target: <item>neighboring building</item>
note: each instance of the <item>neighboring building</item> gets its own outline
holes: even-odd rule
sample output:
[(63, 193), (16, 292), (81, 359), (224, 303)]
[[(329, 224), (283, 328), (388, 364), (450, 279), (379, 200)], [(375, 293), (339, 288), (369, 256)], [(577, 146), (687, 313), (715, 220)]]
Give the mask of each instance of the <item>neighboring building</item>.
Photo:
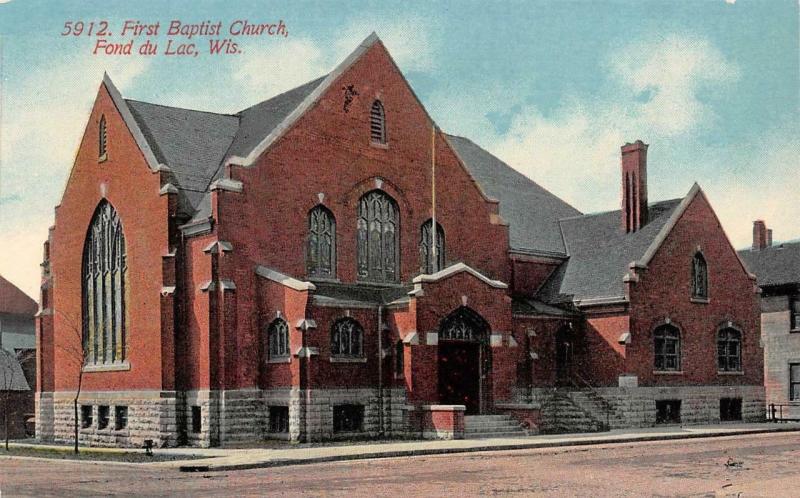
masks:
[[(0, 407), (8, 412), (10, 438), (20, 438), (26, 435), (25, 426), (26, 420), (34, 416), (34, 392), (32, 388), (35, 384), (36, 375), (35, 368), (35, 315), (39, 309), (37, 303), (9, 281), (0, 276)], [(0, 437), (4, 438), (3, 416), (0, 416)]]
[(765, 412), (757, 287), (732, 248), (703, 192), (696, 184), (683, 199), (647, 204), (646, 145), (639, 141), (622, 147), (623, 210), (586, 216), (467, 139), (440, 133), (374, 33), (331, 73), (231, 116), (123, 99), (107, 76), (102, 83), (44, 252), (39, 347), (37, 430), (42, 439), (70, 440), (73, 421), (71, 403), (83, 362), (81, 440), (94, 444), (140, 444), (145, 437), (161, 444), (212, 445), (271, 437), (310, 440), (359, 437), (460, 437), (465, 430), (491, 430), (487, 420), (462, 415), (493, 414), (524, 422), (532, 430), (565, 430), (566, 410), (579, 411), (594, 427), (716, 422), (729, 419), (761, 420)]
[(777, 407), (777, 415), (800, 419), (800, 241), (772, 245), (772, 230), (768, 230), (763, 220), (754, 221), (752, 248), (738, 252), (748, 267), (757, 277), (761, 290), (761, 323), (764, 352), (766, 399), (768, 404), (786, 405)]

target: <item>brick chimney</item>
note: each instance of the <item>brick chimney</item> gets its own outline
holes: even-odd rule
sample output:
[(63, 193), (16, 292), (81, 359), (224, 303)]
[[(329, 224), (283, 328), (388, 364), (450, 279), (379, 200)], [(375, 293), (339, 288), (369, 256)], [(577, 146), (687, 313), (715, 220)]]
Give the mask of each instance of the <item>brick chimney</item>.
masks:
[(622, 181), (622, 217), (621, 222), (623, 230), (627, 233), (636, 232), (648, 222), (647, 185), (647, 154), (648, 144), (644, 144), (640, 139), (633, 143), (627, 143), (621, 147)]
[(770, 246), (769, 239), (771, 239), (771, 231), (767, 230), (765, 222), (762, 220), (757, 220), (753, 222), (753, 235), (752, 250), (760, 250)]

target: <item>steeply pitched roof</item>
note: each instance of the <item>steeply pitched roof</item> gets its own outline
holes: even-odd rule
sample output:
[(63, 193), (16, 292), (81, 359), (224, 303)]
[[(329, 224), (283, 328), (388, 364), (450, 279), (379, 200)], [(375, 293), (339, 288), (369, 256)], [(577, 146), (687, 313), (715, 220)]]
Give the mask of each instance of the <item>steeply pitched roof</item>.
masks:
[(566, 251), (558, 224), (559, 219), (580, 215), (580, 212), (527, 177), (468, 139), (463, 137), (448, 135), (448, 140), (473, 177), (487, 195), (500, 201), (499, 208), (500, 214), (509, 224), (510, 245), (512, 249), (565, 255)]
[(29, 391), (30, 389), (21, 366), (15, 355), (4, 349), (0, 348), (0, 391), (8, 390), (11, 391)]
[(6, 313), (32, 316), (36, 314), (38, 310), (38, 303), (13, 284), (0, 275), (0, 313)]
[(649, 206), (649, 222), (643, 227), (634, 233), (624, 233), (620, 225), (621, 214), (619, 210), (564, 219), (560, 222), (570, 259), (558, 268), (539, 292), (539, 298), (547, 302), (578, 301), (605, 298), (623, 298), (625, 291), (623, 279), (631, 262), (641, 260), (652, 246), (683, 200), (682, 198), (654, 203)]
[(750, 272), (756, 274), (758, 286), (774, 286), (790, 284), (800, 284), (800, 241), (796, 242), (789, 242), (758, 250), (746, 249), (738, 252)]

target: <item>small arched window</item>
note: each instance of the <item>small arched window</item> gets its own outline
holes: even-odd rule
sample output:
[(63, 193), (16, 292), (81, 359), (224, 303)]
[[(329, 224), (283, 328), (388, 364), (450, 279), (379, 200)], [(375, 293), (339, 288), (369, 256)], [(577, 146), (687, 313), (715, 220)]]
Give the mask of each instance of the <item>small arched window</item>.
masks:
[(309, 212), (308, 221), (307, 262), (307, 272), (309, 277), (335, 278), (336, 273), (336, 228), (335, 219), (332, 213), (322, 205), (318, 205)]
[(435, 251), (435, 256), (433, 251), (432, 228), (432, 220), (428, 220), (421, 226), (420, 241), (420, 246), (421, 268), (424, 273), (431, 274), (443, 269), (445, 264), (445, 236), (443, 228), (437, 223)]
[(107, 159), (107, 127), (105, 115), (101, 115), (98, 128), (98, 157), (101, 161)]
[(348, 317), (339, 320), (334, 323), (331, 336), (331, 355), (335, 357), (363, 357), (363, 329), (357, 321)]
[(267, 330), (268, 352), (269, 359), (284, 358), (289, 357), (289, 330), (287, 322), (281, 318), (277, 318), (270, 323)]
[(127, 321), (126, 307), (127, 287), (127, 268), (126, 245), (121, 222), (114, 208), (106, 201), (102, 201), (97, 208), (88, 229), (84, 245), (82, 275), (82, 320), (85, 363), (94, 364), (121, 363), (126, 359)]
[(708, 273), (706, 261), (702, 253), (698, 252), (693, 256), (692, 273), (692, 297), (702, 299), (708, 299)]
[(726, 327), (718, 331), (717, 341), (718, 351), (718, 371), (725, 372), (736, 372), (741, 371), (741, 348), (742, 336), (741, 332), (731, 327)]
[(370, 113), (370, 138), (373, 143), (386, 144), (387, 140), (385, 113), (384, 108), (380, 100), (375, 100), (372, 105)]
[(680, 332), (678, 328), (672, 325), (666, 324), (657, 328), (654, 332), (654, 367), (656, 371), (679, 371), (681, 367), (681, 353)]
[(397, 205), (393, 199), (382, 191), (375, 190), (364, 194), (359, 201), (357, 228), (357, 262), (358, 278), (362, 280), (383, 283), (398, 281), (399, 225), (399, 211)]

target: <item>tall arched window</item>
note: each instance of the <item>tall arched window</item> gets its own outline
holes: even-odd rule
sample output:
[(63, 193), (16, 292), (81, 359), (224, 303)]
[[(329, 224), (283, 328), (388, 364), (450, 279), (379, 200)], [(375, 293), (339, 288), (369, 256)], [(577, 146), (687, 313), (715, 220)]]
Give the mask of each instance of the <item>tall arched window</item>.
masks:
[(335, 357), (363, 357), (363, 329), (357, 321), (348, 317), (339, 320), (334, 323), (331, 336), (331, 355)]
[(666, 324), (657, 328), (654, 332), (654, 368), (658, 371), (679, 371), (681, 367), (681, 355), (680, 332), (678, 328), (672, 325)]
[(370, 113), (370, 137), (372, 142), (382, 144), (387, 144), (387, 138), (385, 116), (384, 108), (380, 100), (375, 100), (372, 105)]
[(436, 252), (435, 259), (432, 249), (432, 220), (428, 220), (421, 226), (420, 241), (421, 268), (424, 273), (431, 274), (443, 269), (445, 264), (445, 237), (443, 228), (437, 222), (436, 239)]
[(358, 267), (358, 279), (375, 282), (397, 282), (399, 277), (398, 264), (399, 242), (399, 211), (397, 205), (393, 199), (383, 192), (377, 190), (369, 192), (361, 197), (358, 208), (357, 235)]
[(289, 330), (287, 322), (281, 318), (277, 318), (270, 323), (267, 330), (268, 352), (268, 359), (285, 358), (289, 356)]
[(708, 274), (706, 261), (702, 253), (698, 252), (694, 255), (692, 269), (692, 297), (703, 299), (708, 299)]
[(126, 298), (127, 276), (126, 246), (121, 222), (114, 208), (107, 201), (102, 201), (96, 210), (88, 229), (83, 252), (82, 283), (83, 338), (86, 364), (120, 363), (126, 359)]
[(321, 277), (334, 278), (336, 274), (336, 261), (335, 257), (336, 247), (336, 230), (335, 219), (332, 213), (322, 205), (318, 205), (309, 212), (308, 219), (307, 264), (307, 272), (309, 277)]
[(718, 371), (733, 372), (741, 371), (741, 348), (742, 336), (741, 332), (731, 327), (726, 327), (718, 331), (717, 337), (718, 353)]
[(105, 115), (101, 115), (98, 128), (98, 156), (100, 160), (104, 160), (107, 156), (107, 127)]

